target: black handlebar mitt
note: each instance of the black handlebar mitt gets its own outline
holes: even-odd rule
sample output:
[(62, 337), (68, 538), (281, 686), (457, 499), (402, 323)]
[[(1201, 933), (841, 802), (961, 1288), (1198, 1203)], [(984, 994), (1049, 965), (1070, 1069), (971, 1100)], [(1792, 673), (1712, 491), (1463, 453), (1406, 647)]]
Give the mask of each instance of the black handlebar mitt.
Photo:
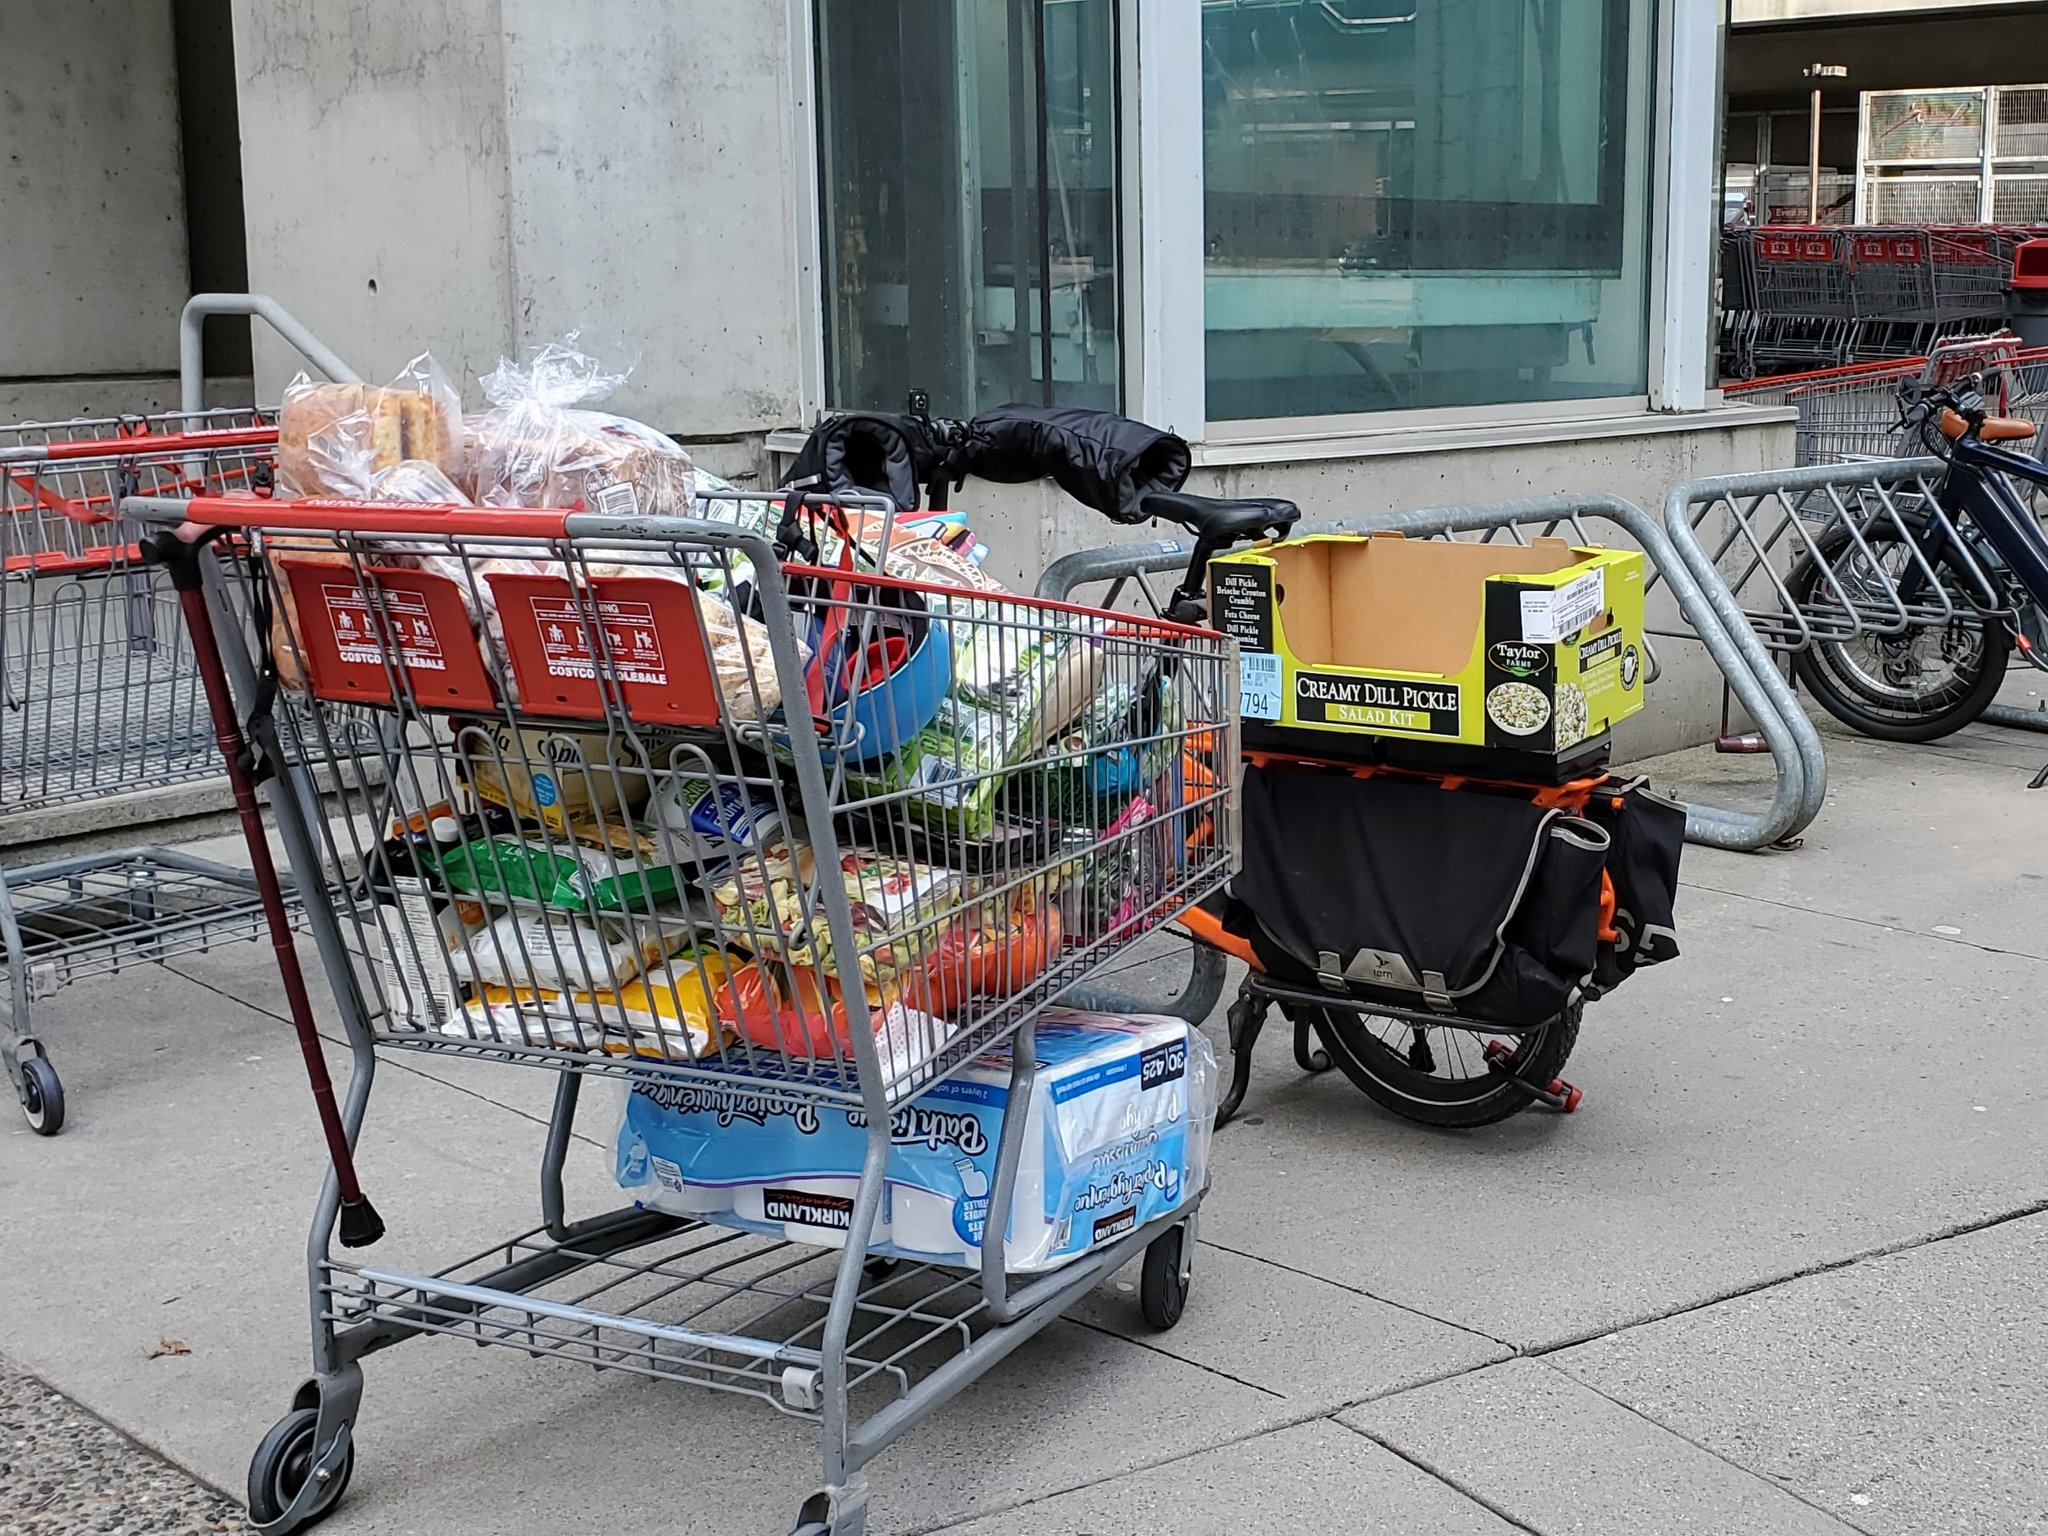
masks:
[(970, 423), (959, 461), (965, 472), (994, 482), (1017, 483), (1050, 476), (1069, 496), (1118, 523), (1135, 524), (1148, 520), (1140, 505), (1150, 492), (1178, 490), (1187, 477), (1192, 464), (1187, 442), (1172, 433), (1106, 411), (1009, 405), (979, 415)]

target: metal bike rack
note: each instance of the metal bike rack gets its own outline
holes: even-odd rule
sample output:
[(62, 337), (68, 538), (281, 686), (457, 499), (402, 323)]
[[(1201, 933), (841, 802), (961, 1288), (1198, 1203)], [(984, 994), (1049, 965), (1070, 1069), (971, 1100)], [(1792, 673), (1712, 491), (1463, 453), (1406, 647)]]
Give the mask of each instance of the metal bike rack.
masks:
[[(1772, 804), (1762, 814), (1701, 804), (1687, 806), (1687, 838), (1696, 844), (1752, 852), (1793, 838), (1813, 820), (1825, 798), (1826, 762), (1820, 738), (1712, 562), (1686, 558), (1656, 519), (1623, 498), (1590, 492), (1378, 514), (1302, 530), (1309, 532), (1400, 532), (1428, 537), (1478, 536), (1483, 541), (1505, 538), (1517, 541), (1561, 532), (1579, 543), (1597, 543), (1587, 524), (1603, 522), (1616, 527), (1645, 552), (1655, 576), (1669, 587), (1689, 628), (1656, 631), (1702, 642), (1758, 728), (1775, 763)], [(1038, 596), (1062, 598), (1081, 585), (1110, 584), (1103, 606), (1112, 606), (1131, 585), (1156, 608), (1160, 597), (1144, 578), (1183, 570), (1193, 546), (1185, 540), (1162, 540), (1076, 552), (1054, 561), (1039, 578)]]
[[(1907, 518), (1947, 520), (1933, 493), (1946, 466), (1932, 456), (1756, 472), (1695, 480), (1675, 486), (1665, 502), (1665, 530), (1696, 582), (1711, 577), (1733, 596), (1730, 623), (1747, 631), (1771, 652), (1792, 654), (1820, 642), (1898, 635), (1910, 628), (1942, 624), (1957, 616), (1954, 603), (1928, 568), (1924, 594), (1908, 602), (1881, 564), (1871, 558), (1865, 531), (1887, 524), (1904, 535)], [(1980, 718), (1990, 724), (2048, 733), (2048, 713), (1993, 703)], [(1804, 562), (1819, 566), (1820, 601), (1795, 602), (1788, 583), (1793, 569)], [(1772, 664), (1768, 677), (1785, 708), (1802, 715), (1779, 668)], [(1948, 542), (1971, 577), (1984, 576), (1950, 525)], [(1838, 531), (1849, 541), (1833, 557), (1822, 552), (1822, 541)]]

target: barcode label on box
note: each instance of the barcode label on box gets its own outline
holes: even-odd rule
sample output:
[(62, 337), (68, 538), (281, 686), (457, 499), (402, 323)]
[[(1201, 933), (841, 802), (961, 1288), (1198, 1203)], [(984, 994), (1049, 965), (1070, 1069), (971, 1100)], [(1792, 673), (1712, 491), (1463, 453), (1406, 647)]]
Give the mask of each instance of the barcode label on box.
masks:
[(1248, 651), (1240, 651), (1240, 714), (1243, 718), (1272, 721), (1280, 719), (1282, 706), (1283, 661), (1279, 654)]
[(1536, 644), (1555, 644), (1575, 635), (1602, 612), (1605, 606), (1604, 569), (1596, 569), (1555, 589), (1523, 590), (1520, 596), (1523, 641)]

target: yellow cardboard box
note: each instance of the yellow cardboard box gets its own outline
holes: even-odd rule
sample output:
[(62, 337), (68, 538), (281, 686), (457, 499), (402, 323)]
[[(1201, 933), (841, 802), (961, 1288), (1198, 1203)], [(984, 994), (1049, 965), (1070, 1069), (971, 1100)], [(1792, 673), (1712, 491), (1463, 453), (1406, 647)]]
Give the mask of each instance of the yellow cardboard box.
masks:
[(1543, 754), (1566, 754), (1643, 707), (1644, 556), (1634, 551), (1573, 547), (1560, 538), (1537, 539), (1529, 546), (1414, 540), (1386, 533), (1311, 535), (1220, 556), (1209, 564), (1211, 623), (1240, 642), (1240, 716), (1309, 732), (1357, 734)]

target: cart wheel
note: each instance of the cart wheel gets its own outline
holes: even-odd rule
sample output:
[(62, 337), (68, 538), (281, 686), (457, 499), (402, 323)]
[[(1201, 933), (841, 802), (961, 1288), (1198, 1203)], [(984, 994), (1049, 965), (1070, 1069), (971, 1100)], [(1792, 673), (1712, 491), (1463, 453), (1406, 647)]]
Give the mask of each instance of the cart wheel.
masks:
[(1140, 1290), (1141, 1307), (1147, 1324), (1156, 1331), (1165, 1331), (1174, 1327), (1181, 1318), (1189, 1288), (1188, 1265), (1184, 1262), (1186, 1229), (1184, 1225), (1176, 1225), (1151, 1242), (1145, 1251)]
[[(268, 1432), (252, 1457), (248, 1480), (248, 1507), (252, 1523), (267, 1524), (281, 1518), (297, 1496), (316, 1463), (315, 1444), (318, 1410), (306, 1407), (287, 1414)], [(330, 1477), (330, 1490), (320, 1497), (293, 1529), (303, 1529), (323, 1519), (337, 1507), (353, 1472), (354, 1449), (352, 1437), (339, 1466)]]
[(21, 1066), (20, 1101), (30, 1128), (39, 1135), (54, 1136), (61, 1130), (65, 1117), (65, 1099), (58, 1074), (45, 1057), (33, 1056), (24, 1059)]

